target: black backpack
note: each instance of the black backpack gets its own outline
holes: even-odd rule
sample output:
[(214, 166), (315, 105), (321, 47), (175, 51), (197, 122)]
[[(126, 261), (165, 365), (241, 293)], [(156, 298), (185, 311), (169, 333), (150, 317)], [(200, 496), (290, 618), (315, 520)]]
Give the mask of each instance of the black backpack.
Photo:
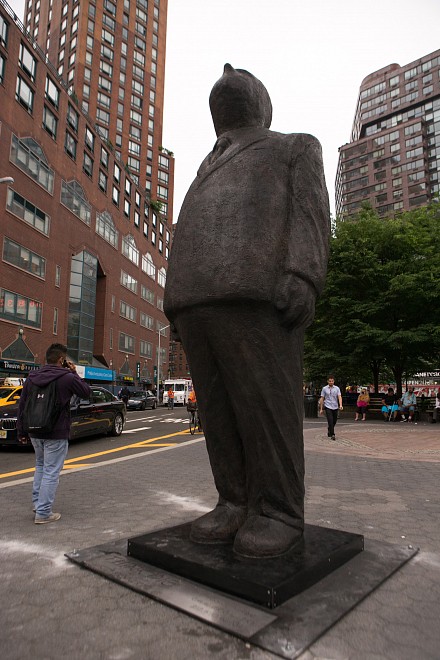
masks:
[(57, 387), (57, 378), (43, 387), (32, 384), (25, 403), (22, 415), (22, 425), (23, 431), (27, 434), (37, 436), (50, 434), (59, 419), (62, 409), (59, 401)]

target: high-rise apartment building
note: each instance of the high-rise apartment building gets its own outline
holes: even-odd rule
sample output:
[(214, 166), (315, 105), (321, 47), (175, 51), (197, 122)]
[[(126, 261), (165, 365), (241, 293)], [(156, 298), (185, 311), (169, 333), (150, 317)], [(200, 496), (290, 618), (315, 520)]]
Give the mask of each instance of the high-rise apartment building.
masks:
[(369, 75), (363, 80), (360, 89), (350, 142), (339, 149), (339, 160), (336, 179), (336, 212), (338, 216), (355, 214), (364, 202), (369, 202), (383, 217), (427, 204), (439, 191), (440, 149), (440, 50), (402, 67), (397, 64), (392, 64)]
[[(25, 375), (44, 361), (44, 352), (50, 343), (60, 341), (68, 345), (69, 355), (78, 363), (88, 381), (141, 384), (152, 382), (159, 362), (162, 378), (168, 374), (168, 352), (164, 338), (169, 336), (168, 322), (163, 313), (163, 296), (171, 237), (173, 158), (161, 145), (166, 1), (160, 0), (161, 19), (155, 24), (159, 3), (136, 0), (119, 2), (115, 24), (107, 24), (115, 2), (28, 1), (25, 20), (32, 33), (25, 29), (11, 8), (2, 0), (0, 11), (0, 376)], [(141, 50), (134, 40), (142, 22), (145, 29), (144, 97), (148, 106), (135, 116), (133, 97), (140, 98), (135, 84), (141, 76), (136, 59)], [(124, 159), (130, 151), (134, 127), (139, 131), (137, 140), (143, 180)], [(103, 123), (97, 122), (102, 99), (99, 95), (106, 84), (110, 100), (108, 134)], [(47, 38), (63, 45), (66, 54), (58, 53), (55, 64), (48, 57)], [(115, 27), (113, 55), (103, 50), (103, 31)], [(96, 108), (86, 105), (84, 81), (78, 90), (77, 80), (86, 81), (89, 76)], [(124, 16), (128, 17), (129, 34), (125, 65), (123, 61)], [(90, 16), (99, 17), (99, 35), (90, 40)], [(117, 150), (118, 120), (123, 121), (121, 134), (127, 145)], [(45, 34), (44, 50), (32, 38)], [(151, 67), (157, 57), (156, 78)], [(103, 69), (113, 61), (113, 71)], [(157, 34), (157, 56), (153, 52)], [(68, 68), (61, 70), (61, 58)]]
[(133, 180), (147, 191), (153, 201), (160, 201), (162, 215), (168, 218), (172, 210), (172, 183), (169, 172), (169, 152), (163, 149), (162, 141), (167, 11), (167, 0), (27, 0), (24, 25), (68, 85), (68, 93), (76, 95), (82, 108), (98, 126), (100, 133), (109, 143), (131, 173)]

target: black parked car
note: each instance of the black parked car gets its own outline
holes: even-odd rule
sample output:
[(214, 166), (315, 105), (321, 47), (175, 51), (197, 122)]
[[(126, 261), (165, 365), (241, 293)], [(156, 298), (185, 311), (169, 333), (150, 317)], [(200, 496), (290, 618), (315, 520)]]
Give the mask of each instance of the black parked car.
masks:
[[(81, 399), (77, 396), (73, 395), (70, 402), (71, 418), (71, 439), (102, 434), (118, 436), (122, 433), (126, 417), (126, 411), (124, 403), (103, 387), (92, 386), (90, 399)], [(0, 445), (23, 445), (18, 440), (16, 427), (18, 408), (18, 404), (0, 406)]]
[(129, 399), (127, 405), (127, 409), (131, 409), (144, 410), (147, 408), (155, 409), (157, 406), (157, 399), (151, 391), (136, 390), (136, 391), (130, 392)]

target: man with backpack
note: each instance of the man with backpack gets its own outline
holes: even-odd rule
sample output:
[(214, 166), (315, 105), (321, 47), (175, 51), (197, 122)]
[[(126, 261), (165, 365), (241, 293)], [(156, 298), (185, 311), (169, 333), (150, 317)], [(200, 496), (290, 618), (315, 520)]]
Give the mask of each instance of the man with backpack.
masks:
[(31, 372), (25, 382), (20, 399), (17, 423), (18, 437), (23, 438), (29, 436), (35, 451), (36, 463), (32, 495), (35, 524), (51, 523), (60, 519), (61, 514), (52, 512), (52, 507), (59, 481), (59, 476), (67, 454), (70, 431), (70, 400), (73, 393), (84, 399), (90, 398), (91, 388), (76, 374), (76, 366), (67, 359), (67, 346), (55, 342), (46, 350), (46, 365), (37, 371)]

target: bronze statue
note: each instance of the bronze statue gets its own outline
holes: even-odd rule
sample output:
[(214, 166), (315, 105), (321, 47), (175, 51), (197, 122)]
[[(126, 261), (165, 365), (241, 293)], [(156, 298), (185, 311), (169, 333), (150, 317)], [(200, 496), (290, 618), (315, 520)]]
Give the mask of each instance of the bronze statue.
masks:
[(194, 381), (209, 457), (220, 500), (214, 510), (192, 522), (190, 539), (198, 543), (231, 543), (239, 555), (259, 558), (276, 556), (285, 552), (302, 538), (304, 523), (303, 381), (302, 362), (304, 330), (313, 320), (315, 300), (325, 281), (330, 229), (328, 198), (324, 177), (320, 143), (307, 134), (285, 134), (269, 131), (273, 109), (265, 86), (251, 74), (226, 64), (209, 97), (217, 139), (212, 152), (205, 158), (182, 204), (170, 258), (164, 302), (165, 312), (186, 353)]

